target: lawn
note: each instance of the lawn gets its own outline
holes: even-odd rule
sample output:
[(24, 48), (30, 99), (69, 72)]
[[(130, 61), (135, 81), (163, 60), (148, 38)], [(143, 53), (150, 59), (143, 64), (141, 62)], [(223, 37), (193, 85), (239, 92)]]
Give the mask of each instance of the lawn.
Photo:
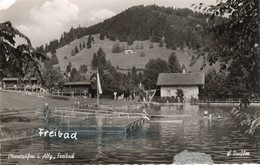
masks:
[[(91, 104), (89, 103), (95, 104), (97, 99), (85, 99), (81, 97), (75, 98), (69, 98), (69, 100), (63, 100), (53, 99), (47, 94), (28, 93), (24, 92), (14, 91), (0, 91), (0, 103), (1, 107), (0, 108), (1, 116), (0, 121), (1, 123), (0, 128), (1, 132), (0, 137), (0, 141), (13, 140), (19, 140), (19, 139), (33, 136), (37, 136), (38, 132), (38, 128), (45, 126), (43, 120), (36, 117), (36, 110), (43, 111), (44, 107), (47, 102), (52, 111), (56, 106), (70, 106), (75, 104), (75, 102), (79, 102), (82, 104)], [(121, 106), (122, 107), (127, 107), (138, 105), (135, 103), (130, 101), (122, 100), (100, 99), (100, 108), (103, 109), (107, 107), (113, 107), (117, 108)]]

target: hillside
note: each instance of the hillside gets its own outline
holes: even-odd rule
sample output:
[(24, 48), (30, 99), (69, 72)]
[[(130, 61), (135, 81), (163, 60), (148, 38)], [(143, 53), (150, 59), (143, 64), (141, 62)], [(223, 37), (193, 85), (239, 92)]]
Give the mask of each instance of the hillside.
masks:
[[(191, 60), (195, 58), (192, 50), (202, 50), (205, 45), (205, 41), (212, 41), (209, 39), (202, 41), (202, 37), (197, 33), (194, 30), (198, 24), (205, 26), (207, 15), (195, 12), (189, 9), (177, 9), (161, 7), (155, 5), (145, 6), (140, 5), (132, 7), (111, 18), (92, 26), (86, 28), (86, 27), (71, 28), (69, 32), (64, 32), (59, 40), (55, 39), (45, 46), (41, 46), (37, 50), (45, 52), (56, 52), (61, 70), (65, 71), (66, 66), (71, 62), (73, 67), (78, 69), (81, 65), (86, 64), (90, 68), (93, 55), (101, 47), (106, 54), (106, 59), (110, 61), (115, 67), (122, 69), (128, 69), (134, 66), (139, 69), (143, 68), (150, 59), (160, 58), (167, 61), (173, 50), (178, 58), (181, 65), (184, 64), (188, 71), (197, 72), (199, 71), (203, 60), (199, 59), (195, 65), (190, 67)], [(92, 43), (92, 48), (90, 49), (85, 48), (73, 56), (70, 53), (77, 47), (79, 49), (80, 44), (84, 42), (87, 43), (88, 37), (91, 33), (96, 43)], [(125, 49), (132, 49), (135, 53), (131, 55), (124, 55), (121, 53), (112, 53), (112, 47), (118, 42), (120, 46), (124, 45)], [(215, 42), (206, 42), (208, 48)], [(153, 43), (153, 48), (150, 50), (150, 44)], [(159, 43), (163, 43), (163, 47), (159, 47)], [(143, 49), (140, 49), (140, 45), (143, 45)], [(146, 55), (141, 57), (141, 53)], [(208, 66), (205, 70), (208, 70)]]
[(154, 5), (146, 6), (141, 5), (132, 7), (122, 12), (115, 16), (105, 20), (95, 25), (88, 27), (82, 27), (72, 28), (67, 32), (63, 32), (60, 39), (54, 39), (48, 44), (44, 46), (40, 46), (37, 50), (46, 52), (55, 51), (55, 50), (73, 42), (75, 39), (79, 39), (87, 35), (94, 34), (100, 34), (104, 37), (108, 38), (113, 41), (117, 40), (122, 42), (126, 42), (130, 45), (135, 41), (142, 41), (149, 40), (153, 42), (164, 42), (167, 48), (174, 50), (178, 47), (182, 48), (187, 47), (195, 49), (198, 49), (204, 45), (202, 45), (201, 36), (193, 31), (198, 24), (201, 25), (206, 25), (206, 21), (207, 15), (200, 13), (194, 12), (189, 9), (174, 9), (169, 7), (167, 8)]
[[(127, 55), (120, 53), (112, 53), (112, 48), (117, 42), (120, 45), (125, 45), (127, 48), (127, 42), (112, 41), (108, 39), (100, 40), (99, 38), (99, 34), (93, 36), (95, 43), (92, 43), (92, 48), (88, 49), (86, 48), (82, 50), (74, 56), (71, 55), (71, 51), (75, 49), (76, 45), (78, 47), (83, 41), (87, 42), (88, 36), (84, 36), (83, 38), (77, 39), (70, 43), (70, 45), (66, 45), (56, 50), (56, 53), (59, 60), (59, 65), (61, 69), (64, 72), (70, 60), (72, 66), (78, 69), (80, 66), (86, 64), (90, 70), (91, 68), (91, 61), (95, 52), (97, 52), (100, 47), (105, 51), (106, 55), (106, 59), (110, 61), (113, 66), (117, 66), (121, 69), (128, 69), (134, 66), (137, 68), (144, 68), (149, 59), (154, 59), (159, 58), (163, 59), (167, 61), (170, 54), (175, 51), (181, 65), (184, 64), (187, 69), (187, 71), (196, 72), (200, 71), (200, 68), (202, 63), (201, 59), (197, 60), (196, 64), (190, 67), (191, 59), (193, 54), (191, 50), (186, 49), (182, 50), (173, 50), (167, 49), (165, 46), (160, 48), (158, 43), (153, 43), (153, 48), (151, 49), (149, 48), (151, 42), (147, 40), (145, 41), (135, 41), (128, 49), (133, 49), (135, 53)], [(136, 49), (136, 45), (141, 45), (142, 44), (144, 49)], [(145, 56), (141, 58), (140, 54), (143, 52)], [(204, 69), (206, 72), (209, 68), (209, 66)], [(65, 56), (67, 57), (65, 60)]]

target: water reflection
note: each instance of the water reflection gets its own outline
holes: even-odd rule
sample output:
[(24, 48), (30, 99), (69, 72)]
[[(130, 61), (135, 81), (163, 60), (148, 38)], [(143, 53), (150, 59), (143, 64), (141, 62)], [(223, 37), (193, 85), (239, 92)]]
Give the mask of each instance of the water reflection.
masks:
[[(10, 153), (44, 153), (48, 152), (55, 155), (57, 152), (66, 153), (75, 153), (75, 159), (45, 160), (47, 159), (37, 160), (30, 160), (30, 163), (39, 162), (40, 164), (61, 163), (151, 163), (172, 163), (174, 155), (186, 149), (193, 151), (204, 152), (212, 156), (214, 163), (248, 163), (252, 162), (256, 163), (260, 163), (260, 151), (254, 147), (254, 138), (245, 137), (240, 131), (236, 124), (230, 116), (229, 112), (232, 107), (222, 107), (190, 105), (180, 105), (176, 106), (164, 106), (156, 108), (146, 109), (151, 113), (155, 115), (169, 115), (169, 118), (152, 118), (151, 122), (147, 122), (129, 134), (104, 134), (100, 133), (80, 134), (79, 140), (75, 141), (56, 139), (43, 138), (37, 137), (38, 138), (19, 141), (15, 142), (15, 145), (10, 142), (2, 144), (1, 153), (1, 158), (4, 163), (18, 162), (22, 164), (29, 164), (22, 160), (8, 160), (6, 156)], [(227, 152), (231, 150), (245, 150), (250, 152), (250, 156), (234, 157), (228, 157)], [(111, 124), (114, 122), (105, 118), (96, 118), (95, 120), (100, 126), (104, 124)], [(204, 110), (208, 110), (212, 115), (211, 121), (203, 117)], [(164, 122), (166, 121), (183, 121), (181, 122)], [(216, 118), (220, 114), (222, 118)], [(84, 121), (89, 123), (91, 119)], [(82, 122), (82, 125), (87, 124)]]

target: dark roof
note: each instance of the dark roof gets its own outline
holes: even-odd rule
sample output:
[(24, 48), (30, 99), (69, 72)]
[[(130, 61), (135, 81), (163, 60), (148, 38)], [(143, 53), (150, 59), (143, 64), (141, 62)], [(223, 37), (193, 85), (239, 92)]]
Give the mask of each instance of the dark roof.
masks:
[[(11, 77), (9, 78), (3, 78), (2, 82), (3, 81), (18, 81), (19, 79), (20, 78)], [(25, 78), (20, 79), (23, 81), (32, 80), (30, 81), (35, 81), (38, 79), (34, 77), (29, 79)]]
[(204, 85), (205, 81), (205, 74), (203, 72), (199, 72), (197, 73), (160, 73), (158, 78), (157, 85), (158, 86), (169, 86), (186, 85)]
[(84, 82), (68, 82), (64, 83), (64, 86), (77, 85), (91, 85), (91, 82), (86, 82), (88, 81)]

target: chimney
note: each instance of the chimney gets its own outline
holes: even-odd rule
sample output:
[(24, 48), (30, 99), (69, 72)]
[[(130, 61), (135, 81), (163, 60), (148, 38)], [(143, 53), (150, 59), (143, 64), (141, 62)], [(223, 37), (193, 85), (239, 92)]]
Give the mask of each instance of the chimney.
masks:
[(183, 71), (184, 75), (186, 73), (186, 69), (184, 67)]

